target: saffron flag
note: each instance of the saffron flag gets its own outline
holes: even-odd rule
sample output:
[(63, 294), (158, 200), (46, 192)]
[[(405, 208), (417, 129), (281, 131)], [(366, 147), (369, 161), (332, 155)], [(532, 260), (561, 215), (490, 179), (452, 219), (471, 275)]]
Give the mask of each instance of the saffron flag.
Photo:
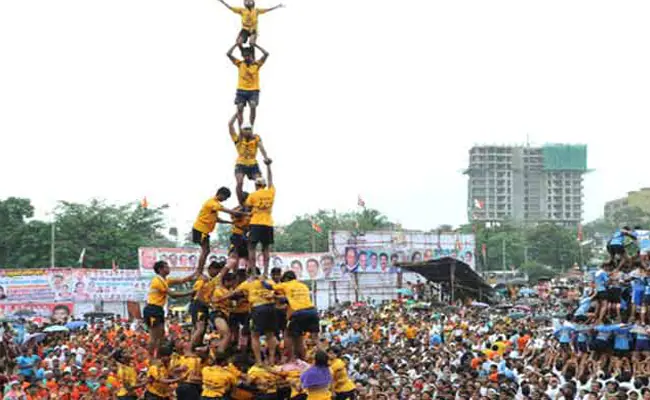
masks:
[(312, 220), (311, 223), (313, 230), (319, 233), (320, 233), (322, 232), (322, 228)]

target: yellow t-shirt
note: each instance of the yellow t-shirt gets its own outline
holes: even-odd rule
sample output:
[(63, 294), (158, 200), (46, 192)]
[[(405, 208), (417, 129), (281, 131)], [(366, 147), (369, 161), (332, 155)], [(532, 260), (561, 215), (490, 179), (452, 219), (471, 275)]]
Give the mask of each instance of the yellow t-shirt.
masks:
[(119, 391), (117, 392), (117, 396), (122, 396), (135, 395), (135, 392), (129, 392), (126, 387), (135, 387), (137, 384), (137, 374), (134, 367), (121, 364), (118, 365), (117, 377), (119, 381), (120, 387)]
[(260, 86), (259, 71), (264, 63), (261, 59), (248, 64), (246, 62), (239, 60), (233, 61), (238, 68), (238, 83), (237, 90), (254, 91), (260, 91)]
[(301, 375), (300, 371), (288, 371), (287, 374), (286, 380), (290, 383), (291, 387), (291, 398), (293, 398), (300, 395), (305, 393), (305, 391), (301, 389), (297, 391), (297, 388), (300, 388), (300, 375)]
[(193, 286), (193, 287), (192, 291), (195, 293), (194, 298), (194, 300), (197, 300), (199, 296), (199, 293), (205, 284), (207, 280), (200, 278), (198, 279), (197, 279)]
[[(275, 303), (274, 294), (273, 290), (270, 290), (264, 287), (261, 280), (254, 280), (252, 281), (246, 281), (240, 284), (236, 289), (245, 292), (248, 297), (248, 301), (252, 307), (256, 307)], [(272, 287), (273, 283), (272, 281), (266, 281), (269, 286)]]
[(263, 368), (258, 366), (252, 366), (247, 373), (247, 375), (249, 378), (257, 387), (262, 393), (268, 394), (272, 394), (277, 392), (277, 388), (278, 380), (277, 376), (269, 372)]
[(147, 302), (149, 304), (164, 307), (167, 302), (167, 298), (169, 289), (169, 285), (175, 284), (178, 280), (171, 278), (164, 278), (157, 274), (152, 280), (150, 286)]
[(202, 233), (207, 234), (211, 233), (214, 229), (217, 223), (218, 213), (223, 207), (217, 199), (213, 197), (209, 199), (204, 203), (194, 224), (193, 228)]
[(243, 216), (232, 217), (232, 224), (231, 233), (235, 235), (244, 235), (248, 230), (250, 223), (250, 215), (245, 215)]
[(310, 292), (309, 287), (305, 284), (296, 280), (293, 280), (273, 285), (274, 290), (278, 291), (286, 297), (288, 302), (290, 311), (291, 313), (302, 310), (313, 308), (314, 306), (310, 297)]
[(205, 397), (222, 398), (237, 384), (237, 380), (234, 375), (227, 370), (227, 369), (220, 366), (210, 366), (202, 368), (202, 376), (203, 384), (202, 396)]
[(413, 326), (408, 326), (405, 331), (405, 336), (406, 334), (407, 339), (411, 340), (416, 338), (417, 336), (417, 329)]
[(272, 212), (276, 191), (274, 186), (258, 190), (250, 194), (246, 200), (245, 205), (252, 208), (250, 224), (252, 225), (273, 226), (274, 222), (272, 216)]
[[(231, 291), (219, 283), (216, 283), (212, 291), (212, 300), (216, 300), (225, 296), (229, 294)], [(225, 316), (229, 316), (230, 310), (230, 305), (228, 301), (223, 301), (219, 302), (215, 302), (212, 304), (215, 309), (221, 311)]]
[(332, 395), (330, 391), (326, 388), (321, 388), (317, 389), (307, 389), (307, 400), (330, 400), (332, 399)]
[(233, 7), (232, 10), (234, 12), (241, 15), (242, 29), (246, 30), (250, 32), (257, 31), (258, 25), (258, 16), (266, 13), (266, 10), (257, 8), (249, 9), (247, 8)]
[(247, 295), (233, 301), (231, 304), (231, 313), (240, 314), (245, 314), (250, 313), (250, 303), (249, 303)]
[(345, 393), (357, 389), (353, 381), (348, 377), (346, 365), (344, 361), (337, 358), (331, 362), (330, 367), (332, 378), (332, 387), (335, 393)]
[(236, 148), (238, 155), (236, 162), (237, 165), (253, 166), (258, 164), (257, 159), (257, 155), (259, 143), (261, 143), (261, 139), (259, 135), (255, 135), (250, 139), (241, 138), (237, 135), (232, 135), (231, 137)]
[[(195, 284), (195, 289), (198, 290), (195, 296), (195, 300), (197, 300), (207, 305), (210, 303), (214, 289), (219, 283), (219, 280), (217, 276), (213, 277), (208, 280), (202, 279), (198, 280)], [(198, 284), (200, 280), (203, 283)]]
[(172, 396), (173, 391), (170, 385), (161, 382), (160, 379), (169, 379), (169, 373), (166, 367), (160, 364), (154, 365), (149, 368), (147, 375), (150, 379), (150, 383), (146, 385), (146, 390), (155, 395), (165, 398)]
[(194, 356), (179, 356), (172, 364), (171, 370), (180, 367), (187, 367), (185, 374), (184, 372), (183, 380), (184, 382), (193, 383), (201, 383), (202, 376), (201, 373), (202, 365), (202, 361), (200, 357)]

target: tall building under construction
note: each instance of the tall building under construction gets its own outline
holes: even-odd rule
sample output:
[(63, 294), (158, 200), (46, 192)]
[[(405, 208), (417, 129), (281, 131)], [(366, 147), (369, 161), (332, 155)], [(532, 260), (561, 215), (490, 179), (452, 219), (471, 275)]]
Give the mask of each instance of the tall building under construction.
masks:
[(583, 176), (587, 171), (587, 145), (548, 144), (541, 147), (519, 146), (499, 146), (495, 145), (475, 146), (469, 151), (469, 167), (465, 172), (468, 177), (468, 219), (473, 222), (497, 223), (508, 221), (523, 223), (554, 222), (565, 226), (576, 226), (581, 222), (583, 213)]

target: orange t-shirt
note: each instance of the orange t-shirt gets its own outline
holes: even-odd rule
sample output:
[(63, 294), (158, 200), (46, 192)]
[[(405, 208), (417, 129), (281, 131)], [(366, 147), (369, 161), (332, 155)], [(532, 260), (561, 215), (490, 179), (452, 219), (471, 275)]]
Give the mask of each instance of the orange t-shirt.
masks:
[(96, 390), (95, 395), (95, 397), (102, 400), (110, 400), (111, 398), (111, 393), (110, 389), (106, 386), (101, 386)]

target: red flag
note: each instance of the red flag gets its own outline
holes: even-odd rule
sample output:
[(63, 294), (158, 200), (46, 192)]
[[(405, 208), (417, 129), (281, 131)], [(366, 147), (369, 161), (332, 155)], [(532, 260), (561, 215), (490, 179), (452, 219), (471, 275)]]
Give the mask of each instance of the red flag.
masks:
[(319, 233), (321, 233), (322, 232), (322, 228), (317, 224), (313, 221), (311, 221), (312, 229)]
[(485, 261), (487, 254), (487, 248), (485, 243), (483, 243), (482, 246), (481, 250), (482, 254), (482, 255)]
[(577, 240), (580, 242), (582, 242), (583, 238), (583, 229), (582, 224), (578, 224)]
[(114, 258), (112, 261), (112, 268), (113, 272), (117, 272), (117, 271), (119, 267), (116, 262)]
[(365, 202), (361, 197), (359, 194), (358, 199), (358, 206), (361, 207), (365, 207)]
[(142, 208), (143, 208), (147, 209), (148, 207), (148, 201), (146, 196), (142, 199), (141, 204)]

